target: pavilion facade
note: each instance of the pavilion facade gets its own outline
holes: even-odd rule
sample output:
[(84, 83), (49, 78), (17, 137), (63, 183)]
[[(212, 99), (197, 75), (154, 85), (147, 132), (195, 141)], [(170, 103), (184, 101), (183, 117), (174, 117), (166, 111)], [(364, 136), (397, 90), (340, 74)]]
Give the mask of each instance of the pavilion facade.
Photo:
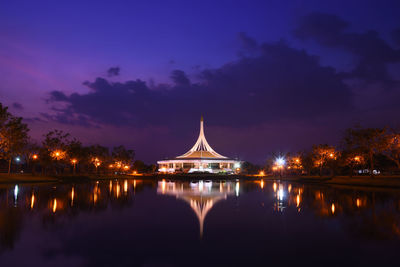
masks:
[(201, 116), (199, 137), (194, 145), (189, 151), (182, 155), (168, 160), (162, 160), (157, 162), (159, 167), (157, 171), (165, 173), (226, 173), (231, 174), (239, 172), (241, 162), (221, 155), (215, 151), (208, 143), (205, 137), (204, 130), (204, 120)]

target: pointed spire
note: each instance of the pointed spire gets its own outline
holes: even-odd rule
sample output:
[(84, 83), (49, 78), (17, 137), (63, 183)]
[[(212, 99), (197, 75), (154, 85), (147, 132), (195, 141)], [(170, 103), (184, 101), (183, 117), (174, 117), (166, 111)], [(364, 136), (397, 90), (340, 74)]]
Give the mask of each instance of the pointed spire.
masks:
[(221, 155), (214, 151), (208, 143), (205, 137), (204, 130), (204, 119), (202, 114), (200, 122), (200, 129), (199, 136), (196, 143), (195, 144), (188, 152), (182, 155), (177, 157), (178, 158), (194, 158), (198, 157), (203, 158), (203, 157), (210, 158), (225, 158), (227, 157)]

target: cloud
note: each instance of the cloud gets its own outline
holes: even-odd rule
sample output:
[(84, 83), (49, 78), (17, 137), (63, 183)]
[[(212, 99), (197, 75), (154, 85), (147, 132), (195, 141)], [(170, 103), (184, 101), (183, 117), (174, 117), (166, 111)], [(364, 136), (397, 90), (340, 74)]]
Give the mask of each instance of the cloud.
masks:
[(399, 46), (400, 46), (400, 28), (398, 28), (392, 31), (392, 38), (396, 45)]
[(178, 86), (188, 86), (190, 85), (190, 81), (184, 71), (180, 70), (173, 70), (170, 77), (174, 83)]
[(112, 67), (110, 68), (109, 68), (107, 72), (108, 76), (109, 77), (118, 76), (120, 72), (120, 68), (118, 67)]
[(387, 64), (400, 62), (400, 50), (396, 50), (380, 37), (376, 31), (369, 31), (362, 33), (349, 32), (349, 28), (350, 24), (339, 17), (335, 15), (323, 13), (313, 13), (304, 17), (300, 20), (299, 25), (294, 31), (294, 35), (301, 40), (313, 40), (323, 46), (342, 49), (351, 53), (356, 56), (356, 63), (354, 69), (348, 73), (343, 73), (345, 78), (356, 78), (371, 83), (378, 82), (389, 88), (399, 85), (399, 81), (395, 80), (389, 73)]
[(12, 105), (13, 108), (19, 110), (23, 110), (24, 109), (22, 104), (18, 103), (19, 102), (14, 102)]
[(256, 40), (250, 37), (244, 32), (240, 32), (238, 35), (238, 38), (243, 48), (247, 50), (254, 50), (258, 49), (258, 45)]
[(192, 83), (183, 70), (174, 70), (171, 74), (172, 84), (166, 84), (151, 86), (139, 79), (125, 82), (111, 82), (103, 78), (98, 78), (93, 82), (83, 83), (91, 90), (87, 93), (75, 93), (67, 95), (61, 91), (50, 92), (49, 103), (58, 107), (53, 109), (54, 114), (47, 117), (63, 123), (77, 123), (91, 125), (101, 124), (118, 125), (167, 125), (184, 127), (183, 123), (197, 118), (204, 113), (208, 124), (237, 127), (278, 121), (299, 120), (312, 120), (318, 117), (334, 113), (342, 113), (353, 109), (353, 96), (350, 90), (333, 68), (320, 66), (318, 57), (310, 55), (304, 51), (293, 48), (283, 42), (274, 43), (253, 44), (258, 51), (257, 55), (241, 57), (218, 68), (201, 70), (198, 74), (199, 82)]

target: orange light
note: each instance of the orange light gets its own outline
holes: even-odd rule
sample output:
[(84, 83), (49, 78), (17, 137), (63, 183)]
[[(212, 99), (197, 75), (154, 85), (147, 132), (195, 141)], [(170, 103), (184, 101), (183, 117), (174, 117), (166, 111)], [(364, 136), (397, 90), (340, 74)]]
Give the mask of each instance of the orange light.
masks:
[(259, 176), (265, 176), (265, 172), (264, 171), (260, 171), (259, 174)]
[(360, 157), (358, 156), (357, 156), (353, 159), (356, 161), (360, 161)]
[(292, 187), (292, 185), (290, 183), (288, 186), (288, 191), (290, 194)]
[(57, 199), (54, 199), (53, 204), (53, 208), (52, 209), (53, 213), (55, 213), (57, 208)]
[(38, 155), (36, 154), (35, 154), (31, 157), (35, 160), (38, 159)]
[(113, 168), (114, 167), (112, 163), (111, 165), (110, 163), (109, 168)]
[(100, 166), (100, 162), (98, 162), (97, 161), (96, 166)]
[(72, 159), (71, 161), (74, 165), (75, 163), (76, 165), (77, 161), (76, 159)]
[(119, 183), (117, 183), (116, 190), (116, 197), (118, 198), (120, 194), (120, 187)]
[(295, 160), (296, 163), (299, 163), (300, 161), (297, 157)]
[(60, 156), (60, 152), (56, 152), (55, 154), (57, 157)]
[(72, 187), (71, 192), (71, 206), (73, 206), (74, 196), (75, 195), (74, 191), (74, 187)]
[(33, 193), (32, 192), (31, 201), (31, 209), (34, 207), (35, 197)]
[(277, 185), (275, 181), (273, 184), (273, 189), (275, 193), (277, 189)]
[(297, 207), (299, 207), (300, 203), (300, 195), (297, 195), (296, 200)]
[(128, 182), (126, 179), (124, 182), (124, 192), (126, 193), (128, 190)]
[(356, 202), (357, 207), (360, 207), (360, 199), (358, 198), (357, 197)]
[(133, 174), (136, 175), (137, 173), (137, 171), (133, 171)]
[(126, 170), (130, 169), (129, 168), (129, 166), (125, 165), (124, 168)]
[(334, 203), (332, 203), (331, 208), (332, 214), (336, 213), (335, 212), (335, 207)]
[(261, 180), (260, 185), (261, 189), (265, 188), (264, 187), (264, 182), (265, 181)]
[(163, 179), (162, 182), (162, 194), (164, 194), (165, 193), (166, 183), (165, 179)]

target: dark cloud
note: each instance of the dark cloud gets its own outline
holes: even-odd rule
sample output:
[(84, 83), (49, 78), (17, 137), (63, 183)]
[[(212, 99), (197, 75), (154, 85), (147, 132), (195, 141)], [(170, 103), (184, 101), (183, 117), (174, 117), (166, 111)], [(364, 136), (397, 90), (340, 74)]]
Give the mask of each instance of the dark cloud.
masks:
[(110, 68), (109, 68), (107, 72), (108, 76), (109, 77), (118, 76), (120, 72), (120, 68), (118, 67), (112, 67)]
[(392, 31), (392, 38), (396, 45), (400, 46), (400, 28), (398, 28)]
[(188, 86), (190, 85), (190, 81), (184, 71), (180, 70), (173, 70), (170, 77), (174, 83), (178, 86)]
[(247, 50), (254, 50), (258, 49), (258, 45), (256, 40), (250, 37), (244, 32), (240, 32), (238, 35), (239, 41), (240, 41), (243, 48)]
[(313, 40), (323, 46), (340, 48), (351, 53), (356, 56), (357, 60), (355, 67), (350, 73), (344, 73), (344, 78), (356, 78), (361, 79), (367, 82), (379, 82), (391, 88), (395, 85), (398, 85), (399, 81), (395, 80), (390, 74), (388, 70), (387, 63), (400, 63), (400, 51), (393, 48), (374, 31), (368, 31), (364, 33), (359, 33), (349, 32), (349, 23), (334, 15), (322, 13), (313, 13), (302, 18), (298, 26), (294, 31), (294, 35), (301, 40)]
[(19, 110), (23, 110), (24, 109), (22, 105), (23, 104), (17, 103), (19, 102), (14, 102), (12, 105), (13, 108)]
[(293, 120), (309, 120), (334, 113), (342, 113), (353, 109), (353, 97), (350, 91), (333, 68), (320, 66), (318, 57), (312, 56), (301, 50), (295, 49), (282, 42), (258, 45), (258, 56), (246, 56), (215, 69), (203, 69), (199, 75), (199, 82), (192, 84), (182, 70), (174, 70), (171, 75), (174, 84), (150, 87), (142, 80), (113, 83), (103, 78), (98, 78), (93, 82), (84, 83), (91, 89), (89, 93), (65, 95), (62, 91), (53, 91), (50, 95), (50, 103), (65, 103), (65, 108), (54, 110), (57, 115), (53, 119), (63, 123), (70, 123), (80, 117), (80, 123), (94, 124), (99, 123), (117, 125), (182, 125), (186, 121), (192, 121), (203, 113), (207, 118), (207, 123), (237, 127), (262, 123)]

